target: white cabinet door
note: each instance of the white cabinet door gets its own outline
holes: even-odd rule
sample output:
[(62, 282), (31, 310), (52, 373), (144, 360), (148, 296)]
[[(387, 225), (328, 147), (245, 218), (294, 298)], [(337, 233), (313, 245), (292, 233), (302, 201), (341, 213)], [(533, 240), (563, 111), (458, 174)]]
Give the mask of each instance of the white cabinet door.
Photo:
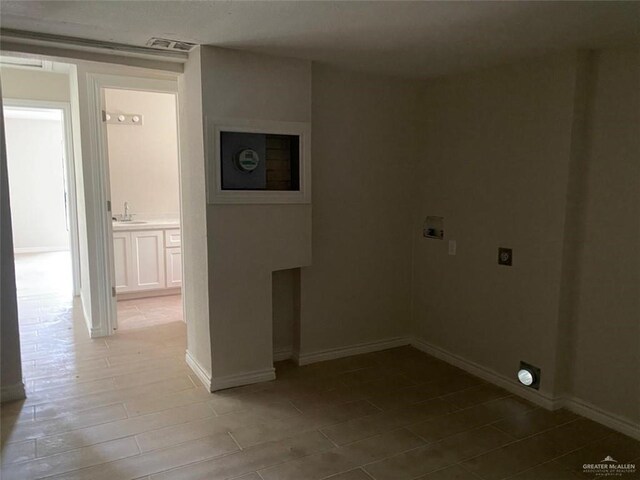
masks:
[(165, 230), (165, 247), (181, 247), (181, 229), (171, 229), (169, 230)]
[(115, 285), (117, 293), (126, 292), (135, 290), (133, 282), (134, 280), (133, 269), (134, 267), (133, 254), (131, 246), (131, 234), (128, 232), (113, 232), (113, 239), (114, 260), (115, 274)]
[(134, 289), (138, 291), (145, 290), (161, 289), (166, 288), (165, 279), (165, 273), (164, 234), (162, 230), (157, 231), (135, 231), (131, 232), (131, 239), (135, 268)]
[(180, 287), (182, 283), (182, 272), (181, 249), (180, 247), (171, 247), (165, 249), (166, 254), (165, 258), (166, 272), (166, 284), (167, 288), (176, 287)]

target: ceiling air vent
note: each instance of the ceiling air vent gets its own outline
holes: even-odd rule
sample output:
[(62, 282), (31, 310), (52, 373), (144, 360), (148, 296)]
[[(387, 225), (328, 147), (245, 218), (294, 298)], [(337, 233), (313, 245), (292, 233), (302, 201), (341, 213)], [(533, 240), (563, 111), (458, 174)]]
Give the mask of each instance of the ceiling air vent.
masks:
[(171, 50), (175, 51), (188, 52), (192, 50), (197, 44), (182, 41), (152, 37), (146, 44), (148, 47), (161, 49), (166, 50)]

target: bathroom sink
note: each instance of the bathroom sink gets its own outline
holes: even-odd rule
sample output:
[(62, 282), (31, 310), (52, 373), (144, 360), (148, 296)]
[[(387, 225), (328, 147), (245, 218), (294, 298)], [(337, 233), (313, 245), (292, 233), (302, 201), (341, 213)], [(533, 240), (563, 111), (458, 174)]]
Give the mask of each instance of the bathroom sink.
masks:
[(131, 225), (144, 224), (149, 223), (145, 221), (115, 221), (113, 222), (122, 225)]

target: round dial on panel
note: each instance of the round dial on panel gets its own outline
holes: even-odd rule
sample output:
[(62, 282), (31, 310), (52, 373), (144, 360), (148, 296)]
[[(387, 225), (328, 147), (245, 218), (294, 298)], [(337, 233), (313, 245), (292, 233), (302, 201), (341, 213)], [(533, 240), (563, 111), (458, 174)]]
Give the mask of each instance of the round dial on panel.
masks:
[(235, 161), (236, 165), (241, 171), (248, 172), (252, 172), (258, 167), (260, 160), (258, 153), (252, 149), (242, 149), (236, 156)]

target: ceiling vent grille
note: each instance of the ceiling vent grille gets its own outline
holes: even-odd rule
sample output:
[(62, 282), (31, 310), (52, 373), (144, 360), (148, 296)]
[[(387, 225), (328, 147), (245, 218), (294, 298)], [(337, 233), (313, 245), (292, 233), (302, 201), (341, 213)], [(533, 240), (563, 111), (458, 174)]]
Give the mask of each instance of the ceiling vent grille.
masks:
[(183, 52), (189, 52), (198, 45), (197, 44), (182, 41), (152, 37), (146, 44), (148, 47), (166, 50), (178, 51)]

